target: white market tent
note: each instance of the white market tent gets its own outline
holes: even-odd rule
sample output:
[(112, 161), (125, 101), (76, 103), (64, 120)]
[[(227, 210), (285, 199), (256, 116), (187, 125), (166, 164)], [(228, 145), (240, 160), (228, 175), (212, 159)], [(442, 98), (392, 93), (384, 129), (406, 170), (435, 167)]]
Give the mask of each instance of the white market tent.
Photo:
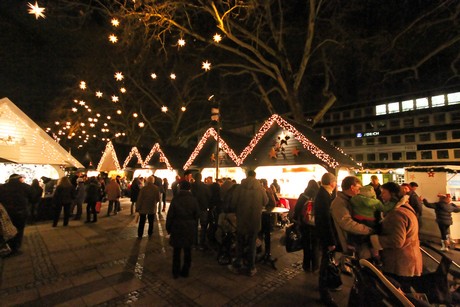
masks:
[(7, 98), (0, 99), (0, 159), (16, 163), (26, 164), (47, 165), (71, 166), (79, 168), (85, 167), (35, 123), (12, 102)]

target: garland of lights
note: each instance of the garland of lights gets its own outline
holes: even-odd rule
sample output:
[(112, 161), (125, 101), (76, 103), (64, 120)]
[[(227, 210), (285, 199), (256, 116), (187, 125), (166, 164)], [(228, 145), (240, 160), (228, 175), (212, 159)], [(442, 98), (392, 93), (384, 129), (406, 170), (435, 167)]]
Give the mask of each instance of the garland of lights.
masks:
[(134, 154), (137, 158), (140, 165), (144, 165), (144, 163), (140, 154), (137, 148), (138, 147), (133, 147), (130, 152), (128, 156), (125, 160), (123, 164), (123, 168), (124, 170), (127, 166), (127, 165), (134, 156)]
[(109, 141), (106, 146), (106, 147), (97, 167), (97, 170), (100, 171), (102, 167), (103, 163), (110, 153), (113, 160), (117, 171), (121, 170), (120, 164), (119, 164), (117, 156), (113, 145), (111, 141)]
[[(215, 129), (213, 128), (209, 128), (204, 134), (200, 141), (186, 163), (183, 167), (184, 170), (187, 170), (196, 158), (199, 153), (208, 139), (208, 138), (212, 136), (217, 142), (218, 136), (218, 135)], [(242, 159), (235, 154), (235, 153), (220, 136), (219, 139), (219, 146), (232, 160), (237, 166), (241, 165), (244, 159)]]
[(274, 114), (267, 120), (265, 122), (250, 142), (248, 146), (243, 150), (239, 157), (240, 162), (239, 166), (244, 161), (265, 134), (272, 126), (275, 122), (282, 128), (293, 134), (295, 138), (303, 145), (303, 147), (332, 168), (335, 168), (339, 166), (339, 163), (332, 157), (315, 145), (307, 138), (300, 132), (282, 118), (278, 114)]
[(173, 169), (169, 162), (164, 153), (161, 149), (159, 144), (157, 143), (155, 143), (150, 152), (141, 166), (145, 168), (148, 164), (148, 163), (156, 151), (157, 152), (158, 152), (160, 156), (160, 162), (164, 162), (166, 165), (167, 169), (172, 171)]

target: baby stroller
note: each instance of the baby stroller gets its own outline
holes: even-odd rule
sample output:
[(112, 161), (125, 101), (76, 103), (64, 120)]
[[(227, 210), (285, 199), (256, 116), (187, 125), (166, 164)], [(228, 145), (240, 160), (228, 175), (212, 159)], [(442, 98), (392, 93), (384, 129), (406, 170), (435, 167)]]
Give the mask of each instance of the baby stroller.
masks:
[(221, 213), (218, 220), (216, 234), (216, 240), (219, 246), (217, 259), (219, 264), (225, 265), (230, 264), (231, 260), (236, 254), (236, 217), (235, 213)]
[[(424, 273), (419, 277), (415, 277), (410, 280), (411, 291), (404, 293), (401, 288), (398, 282), (386, 276), (367, 260), (362, 259), (358, 260), (351, 256), (344, 256), (348, 258), (345, 264), (351, 267), (354, 280), (352, 288), (349, 297), (348, 306), (433, 306), (430, 304), (450, 306), (455, 306), (460, 303), (457, 297), (460, 293), (458, 288), (452, 292), (448, 274), (452, 275), (454, 280), (460, 278), (460, 267), (445, 255), (428, 245), (422, 244), (421, 250), (424, 257)], [(440, 254), (441, 259), (439, 260), (427, 251), (428, 249)], [(449, 269), (452, 264), (456, 266), (456, 270)], [(431, 268), (436, 267), (434, 271)]]

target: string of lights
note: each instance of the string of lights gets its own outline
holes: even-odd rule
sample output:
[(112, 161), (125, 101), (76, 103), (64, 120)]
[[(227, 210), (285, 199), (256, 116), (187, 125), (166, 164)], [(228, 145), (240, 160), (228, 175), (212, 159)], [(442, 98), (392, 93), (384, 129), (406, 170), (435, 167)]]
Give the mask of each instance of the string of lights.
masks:
[(117, 171), (121, 170), (120, 164), (119, 164), (117, 156), (112, 142), (110, 140), (107, 144), (102, 156), (99, 162), (97, 167), (97, 171), (101, 171), (102, 168), (105, 161), (108, 157), (111, 157)]

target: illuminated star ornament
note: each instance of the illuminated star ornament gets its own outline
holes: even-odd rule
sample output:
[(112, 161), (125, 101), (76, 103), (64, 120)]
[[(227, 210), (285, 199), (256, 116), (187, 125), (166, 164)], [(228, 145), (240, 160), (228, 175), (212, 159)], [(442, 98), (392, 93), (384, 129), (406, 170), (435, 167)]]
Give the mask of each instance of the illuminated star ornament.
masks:
[(182, 38), (178, 40), (178, 46), (181, 47), (185, 46), (186, 43), (184, 39), (183, 40)]
[(111, 20), (111, 24), (115, 27), (118, 27), (119, 25), (120, 24), (118, 19), (114, 18)]
[(118, 42), (118, 39), (116, 35), (112, 34), (109, 36), (109, 41), (115, 44), (116, 43)]
[(114, 76), (117, 81), (122, 81), (124, 78), (123, 74), (121, 73), (123, 72), (116, 72)]
[(99, 91), (98, 90), (95, 94), (97, 98), (102, 98), (103, 94), (103, 93)]
[(222, 39), (221, 35), (216, 33), (213, 37), (213, 40), (217, 43), (219, 43)]
[(202, 63), (202, 69), (206, 70), (204, 71), (209, 71), (211, 68), (211, 63), (210, 63), (207, 61), (203, 62)]
[(35, 16), (37, 20), (39, 17), (45, 18), (45, 16), (43, 13), (45, 10), (45, 8), (41, 8), (39, 7), (37, 2), (35, 2), (35, 5), (33, 5), (30, 3), (28, 3), (29, 8), (28, 13), (32, 15), (36, 15)]

